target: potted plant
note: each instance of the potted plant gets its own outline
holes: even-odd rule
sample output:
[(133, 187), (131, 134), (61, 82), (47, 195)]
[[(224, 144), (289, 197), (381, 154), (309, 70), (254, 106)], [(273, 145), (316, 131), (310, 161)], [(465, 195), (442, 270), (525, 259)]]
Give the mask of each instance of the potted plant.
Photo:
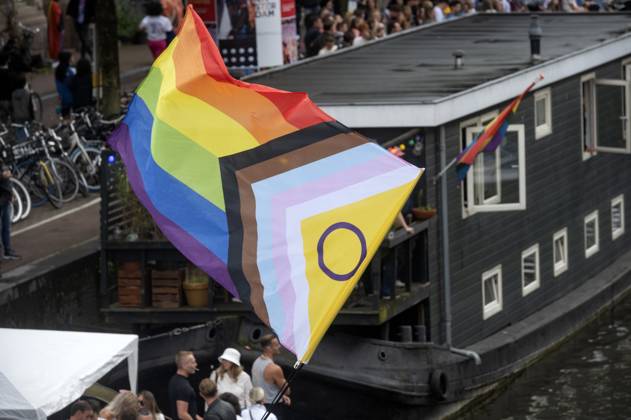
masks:
[(208, 297), (208, 286), (209, 282), (208, 275), (200, 269), (194, 266), (189, 265), (186, 270), (186, 276), (183, 287), (188, 305), (194, 307), (207, 307), (209, 302)]
[(420, 188), (418, 193), (418, 197), (416, 202), (422, 204), (421, 206), (413, 208), (412, 211), (415, 220), (426, 220), (432, 218), (437, 212), (436, 208), (429, 206), (424, 198), (425, 192), (425, 188)]

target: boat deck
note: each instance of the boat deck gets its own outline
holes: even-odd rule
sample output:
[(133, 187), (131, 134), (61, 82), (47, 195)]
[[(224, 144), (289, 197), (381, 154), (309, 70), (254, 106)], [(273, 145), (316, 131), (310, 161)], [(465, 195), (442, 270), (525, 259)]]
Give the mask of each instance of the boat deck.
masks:
[[(251, 311), (247, 306), (237, 301), (228, 301), (226, 302), (213, 302), (209, 307), (199, 308), (188, 306), (182, 306), (177, 308), (127, 307), (115, 303), (101, 310), (105, 316), (107, 322), (119, 322), (135, 324), (166, 324), (203, 323), (216, 316), (229, 315), (245, 315)], [(409, 290), (402, 288), (397, 288), (395, 299), (387, 300), (379, 299), (379, 303), (376, 307), (373, 301), (379, 297), (367, 295), (349, 301), (339, 314), (334, 322), (335, 325), (357, 325), (374, 326), (382, 324), (429, 297), (429, 282), (425, 283), (411, 283)]]

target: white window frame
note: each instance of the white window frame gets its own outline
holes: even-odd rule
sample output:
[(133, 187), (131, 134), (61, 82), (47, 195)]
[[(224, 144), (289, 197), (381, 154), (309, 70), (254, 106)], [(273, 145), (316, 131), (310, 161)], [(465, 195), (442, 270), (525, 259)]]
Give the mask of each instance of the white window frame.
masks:
[[(587, 160), (598, 152), (631, 154), (631, 122), (629, 117), (631, 104), (631, 76), (627, 77), (631, 70), (628, 62), (624, 61), (623, 68), (624, 76), (622, 80), (614, 79), (600, 79), (596, 78), (595, 73), (590, 73), (581, 77), (581, 85), (580, 89), (581, 101), (581, 143), (583, 160)], [(600, 146), (599, 141), (597, 121), (598, 112), (597, 101), (597, 94), (598, 86), (616, 86), (624, 88), (625, 111), (626, 115), (620, 117), (622, 120), (622, 133), (625, 143), (625, 147), (614, 147)], [(585, 143), (583, 136), (583, 94), (583, 84), (592, 80), (590, 87), (592, 102), (590, 109), (590, 119), (593, 129), (593, 151), (586, 151), (584, 147)]]
[(581, 142), (581, 150), (583, 161), (587, 160), (598, 153), (595, 146), (596, 130), (595, 97), (595, 82), (590, 85), (591, 100), (592, 102), (590, 108), (590, 118), (593, 134), (592, 144), (593, 148), (590, 150), (586, 151), (585, 146), (583, 113), (585, 104), (584, 105), (583, 86), (585, 83), (596, 79), (595, 73), (591, 73), (581, 76), (580, 81), (579, 96), (580, 94), (580, 116), (581, 130), (580, 134)]
[[(562, 230), (556, 232), (553, 236), (553, 261), (554, 277), (557, 277), (564, 272), (569, 268), (568, 251), (568, 243), (567, 228), (563, 228)], [(557, 262), (556, 254), (557, 250), (556, 245), (556, 241), (563, 239), (563, 254), (560, 262)]]
[[(463, 148), (468, 144), (466, 140), (466, 133), (464, 137), (462, 136), (463, 130), (472, 127), (478, 127), (482, 129), (498, 115), (499, 115), (499, 111), (495, 110), (464, 121), (459, 124), (459, 131), (460, 147)], [(462, 218), (465, 219), (474, 214), (469, 207), (468, 192), (465, 183), (461, 182), (462, 198)]]
[[(476, 213), (487, 212), (526, 210), (526, 205), (525, 138), (525, 128), (523, 124), (512, 124), (508, 126), (507, 133), (512, 132), (517, 132), (518, 150), (519, 180), (519, 202), (501, 204), (501, 159), (496, 158), (497, 188), (497, 195), (484, 200), (483, 204), (475, 204), (475, 176), (467, 176), (465, 185), (467, 197), (466, 215), (470, 216)], [(473, 141), (474, 135), (480, 127), (466, 127), (467, 145)], [(477, 173), (475, 161), (469, 171), (470, 175)], [(499, 154), (501, 149), (501, 145), (495, 152)], [(482, 153), (475, 158), (478, 159)]]
[[(532, 292), (540, 287), (540, 269), (539, 250), (539, 246), (540, 245), (536, 244), (523, 251), (522, 250), (521, 261), (521, 267), (522, 289), (522, 296), (525, 296)], [(534, 269), (535, 275), (535, 280), (526, 286), (525, 281), (525, 271), (524, 260), (533, 254), (534, 254), (535, 258), (535, 265)]]
[[(551, 92), (550, 88), (546, 88), (535, 92), (534, 97), (534, 113), (535, 135), (535, 140), (538, 140), (552, 133), (552, 126), (551, 103)], [(537, 102), (543, 99), (544, 103), (545, 123), (541, 125), (537, 126)]]
[[(502, 283), (502, 266), (498, 265), (492, 269), (487, 271), (482, 274), (482, 280), (481, 284), (482, 288), (482, 296), (483, 316), (484, 321), (502, 310), (503, 306)], [(485, 305), (485, 281), (493, 277), (497, 276), (498, 279), (496, 291), (495, 289), (497, 299)]]
[[(596, 210), (584, 217), (583, 235), (584, 241), (585, 254), (585, 258), (589, 258), (599, 251), (599, 221), (598, 210)], [(595, 244), (588, 248), (587, 247), (587, 224), (593, 222), (594, 222), (595, 228), (594, 232), (595, 234)]]
[[(622, 194), (611, 200), (611, 228), (612, 240), (616, 239), (623, 235), (625, 231), (625, 223), (624, 200), (624, 195)], [(614, 207), (620, 206), (620, 226), (614, 226)]]

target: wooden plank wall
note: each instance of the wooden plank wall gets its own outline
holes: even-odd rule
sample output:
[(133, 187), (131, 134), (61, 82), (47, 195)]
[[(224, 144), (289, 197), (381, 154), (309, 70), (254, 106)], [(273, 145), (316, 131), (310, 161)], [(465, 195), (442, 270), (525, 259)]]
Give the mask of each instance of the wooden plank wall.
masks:
[[(580, 75), (554, 84), (551, 88), (553, 133), (535, 142), (534, 127), (534, 101), (531, 93), (510, 122), (525, 125), (527, 209), (523, 211), (482, 213), (463, 219), (461, 190), (457, 186), (455, 171), (449, 171), (449, 221), (453, 319), (453, 344), (459, 346), (466, 346), (520, 320), (575, 288), (602, 270), (631, 246), (631, 220), (629, 216), (631, 205), (631, 155), (602, 153), (586, 161), (582, 160), (581, 128)], [(483, 321), (481, 273), (502, 264), (503, 284), (503, 311)], [(539, 244), (541, 287), (522, 298), (521, 281), (521, 252), (535, 244)], [(552, 248), (552, 235), (564, 227), (568, 228), (569, 269), (558, 277), (553, 277)], [(600, 251), (586, 260), (584, 251), (583, 230), (584, 216), (595, 210), (599, 210)], [(613, 242), (611, 235), (610, 201), (621, 193), (625, 196), (626, 233)], [(441, 277), (438, 226), (434, 225), (435, 230), (430, 233), (430, 276), (433, 280)], [(461, 120), (446, 125), (448, 160), (456, 156), (459, 150), (459, 125)], [(441, 310), (439, 281), (433, 281), (431, 314), (433, 331), (438, 331)], [(594, 69), (598, 78), (622, 78), (621, 60)], [(438, 138), (428, 150), (428, 164), (430, 168), (438, 162)], [(476, 112), (461, 121), (495, 109), (499, 110), (506, 105), (498, 103), (497, 107)], [(439, 201), (435, 189), (429, 192)], [(433, 341), (440, 341), (434, 334)]]

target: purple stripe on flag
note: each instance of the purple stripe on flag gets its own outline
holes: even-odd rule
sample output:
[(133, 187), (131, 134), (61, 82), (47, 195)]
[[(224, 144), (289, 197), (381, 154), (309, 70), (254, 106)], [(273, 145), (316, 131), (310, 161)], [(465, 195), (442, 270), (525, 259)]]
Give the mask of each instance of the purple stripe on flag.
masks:
[(226, 266), (220, 259), (193, 237), (157, 210), (144, 190), (141, 176), (134, 157), (128, 126), (123, 121), (111, 136), (108, 142), (120, 155), (127, 168), (128, 179), (135, 193), (143, 205), (150, 213), (164, 234), (183, 255), (193, 263), (211, 276), (238, 299), (239, 295), (234, 283), (229, 274)]
[(492, 139), (487, 145), (484, 150), (484, 152), (493, 153), (502, 142), (505, 137), (508, 128), (509, 122), (507, 118), (502, 125), (496, 133)]

